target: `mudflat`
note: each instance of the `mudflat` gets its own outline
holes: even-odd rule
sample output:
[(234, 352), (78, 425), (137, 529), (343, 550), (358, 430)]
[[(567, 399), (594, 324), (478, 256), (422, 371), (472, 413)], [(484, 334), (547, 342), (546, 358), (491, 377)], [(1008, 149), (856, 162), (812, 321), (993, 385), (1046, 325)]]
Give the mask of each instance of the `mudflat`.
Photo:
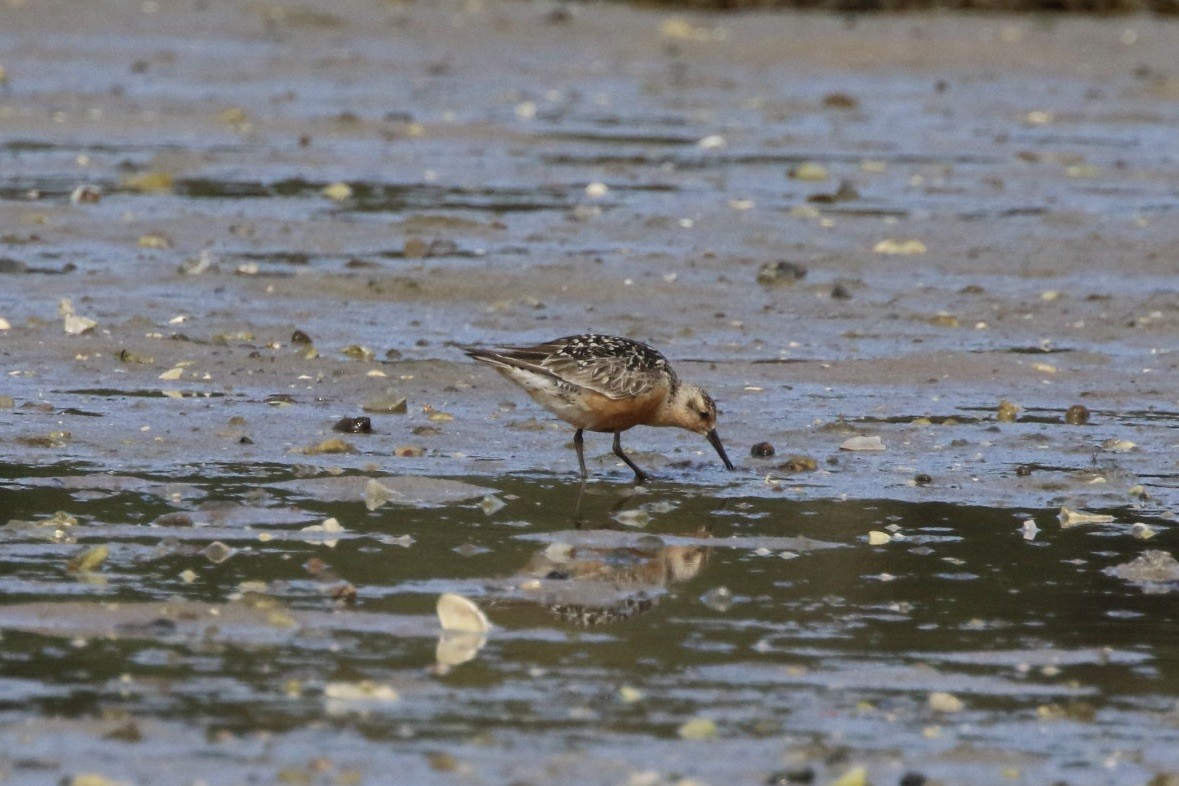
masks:
[[(0, 753), (0, 784), (102, 772), (116, 781), (184, 783), (259, 775), (370, 783), (393, 762), (412, 761), (420, 782), (445, 782), (465, 766), (507, 780), (654, 783), (781, 775), (836, 779), (862, 763), (880, 784), (912, 771), (951, 782), (987, 783), (1011, 769), (1037, 782), (1133, 783), (1179, 769), (1166, 723), (1177, 692), (1164, 636), (1171, 573), (1142, 573), (1172, 550), (1179, 470), (1179, 23), (1160, 18), (963, 15), (692, 14), (608, 4), (476, 2), (7, 2), (0, 16), (0, 473), (9, 656), (0, 656), (0, 735), (79, 736), (78, 752)], [(704, 438), (670, 429), (628, 432), (627, 449), (658, 481), (635, 498), (606, 435), (586, 435), (592, 483), (579, 489), (571, 431), (456, 345), (518, 345), (591, 330), (648, 341), (720, 403), (719, 431), (739, 470), (726, 473)], [(417, 673), (434, 647), (424, 620), (438, 591), (483, 596), (505, 638), (446, 675)], [(234, 602), (268, 596), (289, 617), (239, 615), (207, 678), (180, 677), (204, 656), (184, 618), (144, 605), (95, 627), (100, 602)], [(568, 581), (598, 569), (549, 564), (568, 545), (640, 563), (584, 591)], [(186, 697), (229, 685), (191, 717), (161, 684), (117, 699), (120, 672), (133, 681), (172, 678)], [(1021, 598), (1049, 574), (1060, 592), (1020, 610), (992, 603), (998, 586)], [(220, 764), (162, 781), (155, 762), (190, 763), (233, 748)], [(392, 489), (399, 515), (361, 504), (371, 478)], [(619, 533), (642, 526), (664, 538), (658, 559)], [(313, 555), (356, 592), (321, 591)], [(79, 573), (75, 550), (101, 543), (110, 553)], [(793, 691), (746, 715), (747, 692)], [(333, 431), (340, 418), (370, 417), (373, 434)], [(1044, 723), (1066, 744), (1028, 743), (1027, 727)], [(748, 538), (697, 562), (705, 538)], [(103, 735), (133, 718), (143, 746)], [(251, 672), (256, 652), (278, 652), (274, 676)], [(65, 601), (58, 632), (28, 622)], [(317, 629), (333, 655), (281, 632)], [(402, 704), (381, 689), (347, 693), (360, 680), (396, 684)], [(953, 720), (964, 717), (995, 730), (982, 744)], [(895, 626), (941, 630), (935, 641), (909, 640)], [(959, 630), (994, 633), (954, 654)], [(1121, 722), (1135, 728), (1137, 743), (1111, 743)], [(1098, 595), (1110, 603), (1093, 622), (1081, 614)], [(305, 615), (331, 610), (355, 616), (332, 624)], [(960, 683), (982, 701), (946, 703)], [(574, 609), (598, 608), (592, 636)], [(356, 746), (350, 764), (333, 759), (332, 746)], [(807, 550), (794, 536), (851, 548)], [(564, 688), (569, 712), (542, 706)], [(360, 661), (339, 654), (346, 642), (362, 642)], [(207, 731), (204, 743), (179, 744), (194, 727)], [(588, 542), (573, 526), (615, 533)], [(658, 707), (635, 697), (679, 696)]]

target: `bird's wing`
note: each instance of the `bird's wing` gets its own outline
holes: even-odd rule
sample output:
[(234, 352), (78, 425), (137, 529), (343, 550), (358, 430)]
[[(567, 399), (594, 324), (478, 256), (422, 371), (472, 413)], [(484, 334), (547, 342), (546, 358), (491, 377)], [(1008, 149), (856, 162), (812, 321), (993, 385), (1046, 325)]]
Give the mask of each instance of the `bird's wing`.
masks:
[(615, 400), (645, 395), (659, 385), (670, 385), (676, 378), (665, 358), (655, 350), (639, 342), (608, 336), (585, 335), (567, 337), (532, 346), (485, 350), (465, 348), (466, 353), (477, 359), (497, 365), (513, 367), (549, 376), (564, 384), (587, 389)]

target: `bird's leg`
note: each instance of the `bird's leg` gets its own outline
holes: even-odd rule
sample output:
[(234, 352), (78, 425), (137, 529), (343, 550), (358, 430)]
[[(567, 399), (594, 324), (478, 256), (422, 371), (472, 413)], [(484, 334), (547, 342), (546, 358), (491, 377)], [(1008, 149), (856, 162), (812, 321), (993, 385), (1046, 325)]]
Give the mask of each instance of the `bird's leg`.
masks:
[(621, 432), (616, 430), (614, 433), (613, 450), (614, 454), (623, 460), (635, 473), (635, 484), (642, 484), (650, 480), (650, 476), (637, 466), (625, 453), (622, 448), (620, 440)]
[(578, 428), (575, 432), (573, 439), (579, 464), (580, 472), (583, 481), (588, 475), (584, 459), (583, 448), (583, 429)]

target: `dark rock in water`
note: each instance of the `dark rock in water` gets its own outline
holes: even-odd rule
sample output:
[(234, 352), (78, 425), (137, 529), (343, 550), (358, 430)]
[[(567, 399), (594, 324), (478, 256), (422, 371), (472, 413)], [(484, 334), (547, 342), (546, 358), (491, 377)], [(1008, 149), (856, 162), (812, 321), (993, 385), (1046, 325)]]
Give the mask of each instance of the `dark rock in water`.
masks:
[(308, 334), (301, 330), (296, 329), (292, 334), (291, 339), (292, 344), (299, 345), (309, 345), (313, 343)]
[(1090, 415), (1088, 408), (1083, 405), (1076, 404), (1069, 407), (1065, 415), (1065, 423), (1073, 425), (1085, 425), (1089, 423)]
[(752, 457), (759, 458), (768, 458), (775, 455), (775, 449), (771, 443), (763, 441), (755, 444), (751, 448), (750, 452)]
[(356, 417), (343, 417), (334, 424), (333, 429), (338, 432), (349, 433), (360, 433), (365, 434), (372, 433), (372, 427), (370, 418), (366, 416), (360, 416)]

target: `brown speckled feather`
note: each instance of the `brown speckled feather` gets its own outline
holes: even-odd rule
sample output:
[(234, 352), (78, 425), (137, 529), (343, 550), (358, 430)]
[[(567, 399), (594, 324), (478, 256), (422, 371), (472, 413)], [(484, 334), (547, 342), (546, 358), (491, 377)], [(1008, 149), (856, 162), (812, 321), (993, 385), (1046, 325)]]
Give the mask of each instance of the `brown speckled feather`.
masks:
[(479, 358), (549, 375), (568, 385), (587, 389), (612, 399), (619, 400), (643, 396), (662, 386), (672, 391), (679, 382), (668, 361), (661, 353), (642, 343), (623, 338), (602, 335), (589, 334), (565, 337), (534, 346), (501, 348), (494, 351), (474, 350)]

